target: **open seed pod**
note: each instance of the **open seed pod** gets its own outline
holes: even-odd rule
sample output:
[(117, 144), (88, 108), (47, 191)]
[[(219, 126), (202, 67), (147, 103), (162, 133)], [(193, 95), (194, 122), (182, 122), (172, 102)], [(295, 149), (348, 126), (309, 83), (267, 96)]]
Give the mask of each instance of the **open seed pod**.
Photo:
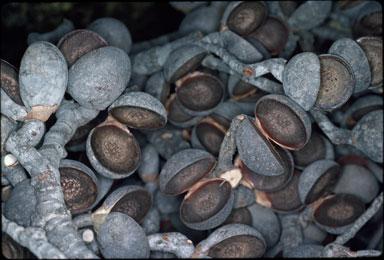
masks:
[(334, 160), (335, 156), (334, 148), (332, 144), (325, 136), (321, 134), (316, 131), (312, 131), (311, 136), (307, 143), (304, 147), (297, 151), (292, 151), (292, 154), (294, 162), (295, 168), (302, 170), (307, 166), (313, 162), (318, 160), (325, 159)]
[(302, 203), (306, 205), (312, 204), (315, 201), (324, 196), (328, 194), (336, 183), (340, 175), (340, 166), (335, 161), (329, 160), (317, 160), (306, 167), (302, 172), (299, 178), (298, 187), (299, 197)]
[(196, 124), (201, 118), (202, 117), (192, 116), (186, 113), (180, 108), (180, 104), (178, 102), (176, 98), (176, 93), (172, 93), (166, 102), (165, 107), (167, 111), (167, 118), (169, 122), (173, 125), (177, 127), (184, 128), (192, 126)]
[(380, 2), (374, 1), (370, 1), (364, 5), (363, 8), (360, 8), (354, 18), (354, 23), (352, 27), (352, 34), (355, 39), (362, 36), (382, 36), (382, 6)]
[(108, 42), (110, 46), (115, 46), (123, 50), (128, 54), (131, 48), (132, 44), (132, 40), (131, 35), (128, 28), (120, 20), (110, 17), (106, 17), (102, 18), (95, 19), (91, 24), (88, 25), (86, 29), (94, 31), (102, 37)]
[(353, 195), (347, 194), (337, 194), (333, 195), (330, 195), (317, 201), (313, 207), (312, 217), (316, 225), (327, 232), (333, 234), (342, 234), (352, 226), (354, 222), (358, 217), (364, 213), (365, 209), (365, 205), (360, 199)]
[(207, 7), (206, 5), (201, 7), (197, 8), (186, 14), (186, 15), (181, 22), (179, 26), (178, 31), (181, 35), (187, 35), (187, 34), (195, 31), (199, 31), (205, 35), (213, 32), (218, 31), (220, 23), (219, 20), (220, 20), (219, 13), (217, 8), (211, 6)]
[(354, 93), (358, 93), (366, 90), (369, 86), (371, 81), (371, 77), (370, 66), (366, 55), (362, 48), (361, 48), (357, 42), (349, 38), (343, 38), (334, 42), (331, 46), (328, 51), (331, 54), (335, 54), (340, 56), (346, 60), (351, 67), (353, 71), (355, 79), (355, 86)]
[(308, 114), (294, 101), (286, 96), (280, 95), (270, 94), (259, 99), (255, 106), (255, 111), (256, 125), (264, 135), (277, 144), (289, 150), (299, 150), (307, 143), (311, 135), (311, 123)]
[(381, 184), (383, 181), (382, 167), (372, 161), (364, 156), (359, 156), (355, 154), (351, 153), (349, 154), (340, 156), (338, 160), (338, 163), (342, 166), (348, 164), (354, 164), (359, 165), (364, 167), (368, 170), (375, 175), (376, 178)]
[(379, 87), (383, 85), (383, 45), (381, 37), (362, 37), (356, 40), (356, 41), (364, 51), (367, 57), (370, 68), (371, 74), (371, 80), (369, 88), (374, 89)]
[(56, 46), (49, 42), (39, 41), (30, 45), (25, 52), (21, 61), (19, 77), (20, 96), (29, 114), (25, 119), (37, 119), (45, 122), (57, 109), (63, 97), (66, 90), (68, 79), (68, 71), (65, 59), (61, 52)]
[(70, 141), (65, 145), (66, 150), (73, 152), (82, 152), (86, 150), (86, 141), (89, 134), (91, 130), (95, 127), (96, 127), (96, 121), (93, 120), (88, 123), (76, 129), (76, 130)]
[(284, 48), (288, 40), (289, 32), (287, 27), (281, 20), (276, 17), (268, 16), (263, 24), (250, 34), (249, 36), (262, 44), (269, 53), (274, 56), (280, 53)]
[(158, 99), (164, 106), (165, 104), (170, 92), (170, 84), (165, 80), (164, 75), (162, 71), (158, 71), (149, 77), (145, 85), (144, 91)]
[(1, 251), (3, 256), (7, 259), (28, 259), (32, 258), (32, 254), (31, 253), (27, 248), (23, 247), (18, 243), (12, 239), (9, 235), (4, 232), (2, 232), (1, 243), (2, 248)]
[(243, 163), (251, 170), (260, 174), (268, 176), (275, 176), (282, 175), (285, 171), (283, 162), (279, 154), (275, 149), (271, 143), (263, 136), (255, 125), (253, 119), (247, 116), (240, 124), (238, 129), (236, 133), (236, 146), (240, 157)]
[(181, 108), (184, 112), (189, 114), (193, 116), (202, 116), (207, 115), (214, 111), (222, 102), (224, 97), (224, 89), (222, 84), (220, 80), (214, 76), (196, 71), (195, 72), (188, 74), (176, 82), (176, 98)]
[(67, 92), (83, 107), (90, 109), (104, 110), (121, 94), (128, 84), (131, 74), (131, 66), (129, 57), (124, 51), (116, 47), (111, 46), (107, 46), (93, 50), (82, 56), (73, 64), (69, 70), (68, 88)]
[(223, 126), (227, 130), (230, 126), (232, 119), (236, 116), (240, 114), (242, 114), (242, 110), (240, 106), (235, 102), (231, 102), (229, 99), (228, 101), (222, 102), (210, 115), (214, 120)]
[(96, 200), (98, 195), (98, 180), (92, 170), (82, 163), (72, 160), (65, 159), (60, 161), (59, 169), (60, 173), (60, 180), (66, 206), (73, 213), (79, 213), (84, 212), (92, 206)]
[(205, 255), (214, 258), (257, 258), (264, 255), (266, 248), (266, 243), (261, 233), (254, 228), (247, 225), (239, 224), (228, 224), (217, 229), (213, 232), (204, 240), (197, 245), (193, 256)]
[(171, 53), (168, 58), (164, 65), (163, 71), (165, 80), (170, 83), (173, 83), (180, 78), (193, 71), (199, 66), (206, 55), (206, 51), (202, 48), (194, 45), (185, 45), (178, 48)]
[(143, 228), (132, 218), (125, 214), (118, 212), (111, 212), (106, 218), (104, 223), (100, 225), (98, 232), (97, 241), (101, 254), (106, 258), (149, 258), (150, 250), (148, 240)]
[(264, 191), (274, 191), (278, 190), (282, 188), (288, 184), (293, 175), (294, 169), (294, 164), (293, 159), (291, 153), (287, 150), (276, 145), (273, 145), (273, 147), (277, 153), (281, 161), (282, 165), (284, 169), (284, 173), (280, 175), (274, 176), (263, 175), (256, 172), (250, 170), (242, 161), (239, 156), (235, 161), (235, 165), (239, 166), (243, 175), (244, 180), (250, 184), (253, 189)]
[(317, 98), (314, 106), (323, 110), (327, 111), (331, 111), (335, 109), (340, 107), (348, 101), (354, 91), (355, 87), (355, 78), (354, 73), (352, 68), (346, 60), (340, 56), (332, 54), (322, 54), (324, 55), (319, 55), (321, 71), (320, 69), (321, 86), (317, 96)]
[(283, 72), (283, 86), (285, 94), (300, 105), (306, 112), (315, 104), (318, 93), (320, 88), (321, 82), (320, 72), (321, 68), (320, 61), (319, 57), (315, 53), (309, 52), (305, 52), (294, 55), (287, 63)]
[(2, 59), (1, 60), (1, 89), (5, 91), (8, 96), (17, 104), (21, 106), (24, 106), (20, 95), (19, 82), (18, 83), (19, 71), (13, 65)]
[(115, 119), (131, 128), (140, 129), (155, 129), (163, 127), (167, 121), (167, 115), (166, 111), (164, 107), (159, 100), (152, 96), (144, 92), (136, 91), (132, 91), (134, 92), (129, 92), (122, 95), (112, 103), (108, 110), (109, 112)]
[(86, 152), (89, 160), (92, 166), (97, 172), (105, 177), (113, 179), (121, 179), (129, 176), (138, 168), (140, 160), (140, 148), (135, 138), (127, 128), (125, 125), (123, 125), (115, 120), (107, 121), (96, 127), (89, 133), (86, 144)]
[(383, 109), (383, 99), (381, 96), (377, 95), (369, 95), (358, 98), (353, 104), (352, 104), (344, 114), (341, 124), (342, 127), (345, 128), (352, 129), (361, 118), (370, 112), (376, 110)]
[(246, 36), (256, 29), (263, 23), (268, 11), (267, 7), (263, 1), (255, 1), (251, 2), (243, 1), (230, 2), (224, 12), (221, 20), (221, 24), (228, 27), (228, 29), (241, 36)]
[(58, 47), (62, 53), (67, 63), (69, 69), (72, 65), (77, 59), (90, 51), (98, 48), (107, 46), (108, 45), (107, 41), (94, 31), (84, 29), (80, 29), (76, 30), (70, 32), (61, 38), (57, 44), (57, 48)]
[(262, 91), (256, 87), (251, 84), (241, 80), (238, 77), (230, 75), (227, 86), (228, 92), (231, 98), (239, 102), (245, 102), (254, 103), (261, 97), (266, 94), (266, 93)]

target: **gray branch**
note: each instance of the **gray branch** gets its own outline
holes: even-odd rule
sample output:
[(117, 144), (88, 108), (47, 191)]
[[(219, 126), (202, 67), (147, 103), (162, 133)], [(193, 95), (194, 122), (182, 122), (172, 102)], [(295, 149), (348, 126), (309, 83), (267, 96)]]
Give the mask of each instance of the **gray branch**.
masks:
[(195, 249), (193, 244), (191, 240), (190, 240), (184, 235), (180, 233), (176, 232), (171, 232), (169, 233), (159, 233), (147, 236), (151, 251), (155, 251), (168, 252), (175, 254), (179, 258), (190, 258), (193, 253)]
[(346, 258), (367, 257), (376, 257), (380, 256), (383, 252), (376, 250), (359, 250), (355, 252), (344, 246), (337, 244), (336, 244), (331, 243), (326, 246), (325, 247), (322, 252), (322, 257), (327, 258), (343, 258), (348, 257)]
[(290, 214), (282, 215), (284, 214), (279, 214), (280, 219), (282, 228), (281, 227), (282, 233), (281, 232), (280, 242), (282, 243), (283, 249), (283, 256), (285, 256), (289, 251), (298, 246), (302, 244), (303, 240), (303, 236), (301, 227), (298, 221), (298, 214)]
[(72, 219), (72, 222), (76, 229), (85, 228), (83, 227), (89, 226), (93, 226), (92, 214), (90, 213), (84, 213), (86, 214), (82, 214)]

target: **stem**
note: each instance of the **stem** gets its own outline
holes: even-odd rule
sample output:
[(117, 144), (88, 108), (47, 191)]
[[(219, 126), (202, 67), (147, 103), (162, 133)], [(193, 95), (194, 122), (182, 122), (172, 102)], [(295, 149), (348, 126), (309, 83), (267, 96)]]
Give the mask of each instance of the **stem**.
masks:
[(26, 116), (27, 116), (26, 108), (15, 103), (6, 93), (2, 88), (1, 90), (1, 113), (11, 119), (16, 120), (14, 121), (21, 120)]
[(301, 227), (299, 223), (298, 222), (298, 214), (289, 214), (285, 215), (279, 214), (279, 215), (281, 222), (281, 226), (282, 234), (281, 232), (280, 242), (282, 243), (283, 249), (283, 256), (287, 254), (289, 251), (298, 246), (302, 244), (303, 240), (303, 236)]
[(156, 46), (166, 44), (170, 42), (171, 41), (173, 41), (180, 37), (180, 33), (178, 31), (174, 31), (176, 32), (169, 33), (147, 41), (138, 42), (133, 44), (131, 48), (130, 54), (136, 54), (136, 53), (144, 51)]
[(190, 240), (184, 235), (180, 233), (176, 232), (171, 232), (169, 233), (159, 233), (147, 236), (151, 251), (155, 251), (168, 252), (175, 254), (179, 258), (190, 258), (193, 253), (195, 249), (193, 244), (191, 240)]
[(83, 228), (87, 226), (93, 226), (92, 214), (90, 213), (86, 213), (81, 215), (80, 215), (72, 219), (72, 222), (76, 229), (78, 229)]

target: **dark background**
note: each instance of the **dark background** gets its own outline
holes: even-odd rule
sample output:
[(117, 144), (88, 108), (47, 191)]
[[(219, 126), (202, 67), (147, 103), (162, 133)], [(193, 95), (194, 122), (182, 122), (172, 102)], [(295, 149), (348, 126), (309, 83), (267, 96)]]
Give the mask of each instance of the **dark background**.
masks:
[(101, 2), (91, 3), (62, 2), (50, 3), (23, 3), (10, 3), (2, 4), (1, 9), (1, 58), (9, 62), (16, 67), (19, 68), (22, 57), (27, 47), (27, 37), (30, 32), (44, 33), (53, 30), (62, 22), (64, 17), (71, 20), (74, 25), (75, 29), (82, 29), (96, 19), (103, 17), (112, 17), (118, 19), (124, 23), (130, 31), (133, 42), (137, 42), (151, 39), (177, 30), (181, 21), (185, 15), (174, 8), (167, 2), (119, 2), (105, 3)]

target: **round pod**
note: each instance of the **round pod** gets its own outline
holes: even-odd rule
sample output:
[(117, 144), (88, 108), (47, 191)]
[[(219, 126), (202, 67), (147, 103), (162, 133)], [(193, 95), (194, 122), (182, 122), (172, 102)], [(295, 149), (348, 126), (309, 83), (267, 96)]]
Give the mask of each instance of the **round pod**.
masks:
[(196, 124), (201, 118), (202, 117), (192, 116), (184, 112), (181, 108), (176, 98), (176, 93), (172, 93), (166, 102), (165, 107), (167, 111), (167, 118), (170, 123), (175, 126), (180, 128), (184, 128), (192, 126)]
[(356, 40), (356, 41), (360, 46), (363, 50), (367, 58), (370, 67), (371, 75), (371, 80), (369, 88), (376, 88), (382, 86), (383, 82), (383, 45), (381, 37), (362, 37)]
[(349, 64), (345, 59), (340, 56), (332, 54), (324, 54), (319, 56), (321, 69), (320, 70), (321, 85), (317, 97), (316, 102), (314, 106), (320, 109), (327, 111), (331, 111), (335, 109), (340, 107), (348, 101), (354, 91), (355, 87), (355, 78), (353, 70)]
[(164, 75), (162, 71), (159, 71), (150, 76), (146, 82), (145, 86), (144, 91), (149, 94), (160, 100), (161, 103), (165, 105), (165, 104), (170, 92), (170, 85), (169, 83), (165, 81)]
[(65, 159), (60, 161), (59, 169), (60, 175), (60, 180), (66, 206), (70, 210), (72, 214), (84, 212), (90, 208), (96, 200), (98, 195), (98, 180), (92, 170), (82, 163), (72, 160)]
[(321, 197), (328, 194), (336, 183), (338, 179), (340, 171), (340, 165), (334, 161), (330, 160), (317, 160), (306, 167), (302, 172), (299, 178), (298, 189), (300, 199), (303, 204), (308, 205), (319, 199)]
[(109, 212), (120, 212), (125, 214), (129, 216), (134, 219), (137, 223), (141, 223), (150, 210), (152, 206), (152, 197), (150, 193), (144, 188), (139, 186), (133, 185), (127, 185), (119, 188), (110, 193), (105, 200), (103, 205), (103, 209)]
[(309, 30), (323, 23), (330, 14), (332, 7), (332, 1), (307, 1), (302, 4), (298, 6), (295, 10), (290, 16), (287, 21), (289, 25), (289, 27), (297, 31), (305, 30)]
[(56, 111), (63, 97), (66, 90), (69, 76), (65, 58), (57, 47), (51, 43), (43, 41), (39, 41), (30, 45), (25, 52), (21, 61), (19, 76), (19, 85), (21, 98), (28, 111), (32, 110), (36, 112), (36, 116), (42, 121), (46, 121), (52, 113)]
[(297, 151), (293, 151), (292, 154), (294, 162), (295, 168), (302, 170), (307, 166), (313, 162), (319, 160), (324, 159), (328, 159), (333, 160), (335, 156), (334, 148), (331, 142), (324, 136), (316, 131), (312, 131), (311, 136), (306, 145)]
[(223, 223), (229, 216), (233, 207), (234, 201), (234, 197), (230, 183), (224, 179), (220, 178), (214, 178), (195, 184), (185, 197), (180, 207), (179, 216), (181, 221), (189, 228), (199, 230), (206, 230), (214, 228)]
[(353, 195), (347, 194), (336, 194), (334, 195), (330, 195), (318, 201), (313, 207), (312, 214), (312, 218), (316, 224), (322, 229), (329, 233), (338, 235), (342, 234), (352, 226), (355, 220), (363, 214), (365, 210), (365, 205), (360, 199)]
[(249, 34), (261, 25), (264, 21), (268, 11), (267, 7), (264, 2), (260, 1), (246, 2), (248, 1), (235, 1), (237, 2), (232, 2), (228, 5), (223, 14), (221, 22), (222, 25), (227, 25), (228, 29), (241, 36), (245, 36)]
[(162, 192), (167, 195), (178, 195), (188, 190), (196, 183), (214, 170), (216, 163), (215, 158), (209, 153), (203, 150), (195, 149), (186, 149), (176, 153), (169, 158), (164, 165), (160, 173), (159, 180), (159, 187)]
[(108, 44), (105, 39), (95, 32), (90, 30), (82, 29), (78, 29), (80, 30), (75, 30), (70, 32), (61, 38), (57, 44), (58, 49), (59, 48), (65, 59), (69, 69), (77, 59), (90, 51), (98, 48), (107, 46)]
[(353, 38), (357, 38), (363, 36), (382, 36), (382, 6), (379, 2), (373, 1), (369, 1), (362, 7), (364, 8), (359, 8), (357, 14), (356, 12), (353, 18), (354, 22), (352, 26), (352, 32)]
[(182, 110), (187, 113), (194, 116), (202, 116), (207, 115), (214, 111), (222, 102), (224, 98), (224, 88), (220, 80), (212, 75), (196, 71), (191, 73), (180, 79), (176, 83), (176, 98)]
[(13, 65), (2, 59), (1, 60), (1, 89), (3, 89), (10, 98), (17, 104), (21, 106), (25, 106), (24, 105), (22, 101), (20, 93), (18, 77), (19, 77), (19, 72)]
[(230, 214), (223, 224), (223, 225), (232, 224), (242, 224), (250, 226), (252, 226), (252, 218), (250, 213), (247, 207), (243, 207), (239, 208), (233, 208)]
[(239, 166), (245, 180), (251, 185), (253, 189), (264, 191), (275, 191), (280, 189), (287, 185), (293, 175), (294, 169), (294, 164), (293, 159), (291, 153), (287, 150), (276, 145), (273, 146), (273, 147), (281, 159), (281, 162), (284, 169), (284, 173), (280, 175), (274, 176), (268, 176), (260, 174), (252, 171), (240, 160)]
[(128, 215), (118, 212), (112, 212), (107, 215), (104, 223), (100, 225), (98, 232), (97, 241), (101, 254), (106, 258), (149, 258), (150, 252), (149, 244), (145, 233), (141, 226)]
[(291, 99), (282, 95), (269, 94), (259, 99), (255, 106), (255, 111), (256, 125), (261, 131), (265, 135), (271, 140), (277, 144), (289, 150), (299, 150), (307, 143), (311, 135), (311, 123), (308, 115), (304, 110), (304, 109)]
[(124, 51), (128, 54), (131, 48), (132, 44), (132, 40), (131, 35), (128, 29), (125, 24), (118, 20), (114, 18), (110, 17), (100, 18), (95, 20), (90, 24), (88, 25), (86, 29), (94, 31), (102, 37), (112, 46), (118, 47)]
[(279, 19), (275, 17), (268, 16), (263, 24), (250, 34), (249, 36), (262, 44), (269, 53), (274, 56), (280, 53), (284, 48), (288, 40), (289, 31), (285, 24)]
[(370, 66), (366, 55), (362, 48), (361, 48), (357, 42), (349, 38), (343, 38), (334, 42), (329, 49), (327, 53), (338, 55), (345, 59), (351, 67), (353, 71), (355, 80), (355, 86), (354, 93), (358, 93), (364, 91), (369, 87), (371, 80)]
[(235, 116), (242, 114), (242, 110), (241, 107), (239, 107), (237, 103), (229, 101), (222, 102), (210, 115), (214, 120), (223, 126), (227, 129), (229, 128), (232, 120)]
[(193, 71), (199, 66), (206, 55), (206, 51), (202, 48), (194, 45), (183, 45), (172, 52), (169, 56), (163, 67), (163, 71), (165, 80), (170, 83), (173, 83), (180, 78), (184, 77), (188, 73)]
[(293, 100), (294, 100), (306, 111), (310, 110), (311, 107), (315, 104), (320, 87), (321, 83), (320, 70), (321, 70), (320, 61), (319, 57), (315, 53), (309, 52), (302, 52), (304, 53), (297, 54), (290, 59), (286, 65), (283, 72), (283, 86), (285, 94)]
[(264, 255), (266, 248), (266, 244), (265, 240), (260, 232), (254, 228), (247, 225), (239, 224), (229, 224), (219, 228), (214, 231), (204, 240), (199, 243), (196, 248), (200, 254), (203, 254), (213, 258), (256, 258), (261, 257)]
[(122, 95), (112, 103), (108, 110), (111, 115), (117, 120), (121, 123), (126, 125), (131, 128), (140, 129), (155, 129), (163, 127), (167, 121), (167, 113), (164, 107), (160, 101), (151, 95), (144, 92), (134, 91), (133, 92), (129, 92)]
[(263, 136), (255, 125), (253, 121), (250, 117), (246, 117), (240, 124), (238, 129), (236, 133), (236, 138), (235, 138), (237, 150), (242, 161), (250, 170), (259, 174), (269, 176), (275, 176), (282, 175), (285, 171), (282, 160), (280, 156), (271, 143)]
[(131, 73), (131, 66), (129, 57), (124, 51), (116, 47), (111, 46), (107, 46), (93, 50), (82, 56), (73, 64), (69, 70), (68, 90), (67, 91), (81, 106), (90, 109), (104, 110), (121, 94), (126, 87), (129, 81)]
[(92, 166), (97, 172), (105, 177), (113, 179), (121, 179), (129, 176), (138, 168), (140, 160), (140, 148), (136, 140), (126, 127), (122, 125), (112, 123), (110, 124), (106, 124), (100, 125), (91, 130), (86, 141), (86, 150), (87, 156)]
[(182, 35), (186, 35), (187, 34), (195, 31), (199, 31), (205, 35), (214, 32), (218, 31), (220, 25), (219, 20), (220, 19), (218, 9), (214, 7), (210, 6), (211, 7), (202, 6), (204, 7), (197, 8), (187, 13), (181, 22), (179, 26), (178, 32)]

